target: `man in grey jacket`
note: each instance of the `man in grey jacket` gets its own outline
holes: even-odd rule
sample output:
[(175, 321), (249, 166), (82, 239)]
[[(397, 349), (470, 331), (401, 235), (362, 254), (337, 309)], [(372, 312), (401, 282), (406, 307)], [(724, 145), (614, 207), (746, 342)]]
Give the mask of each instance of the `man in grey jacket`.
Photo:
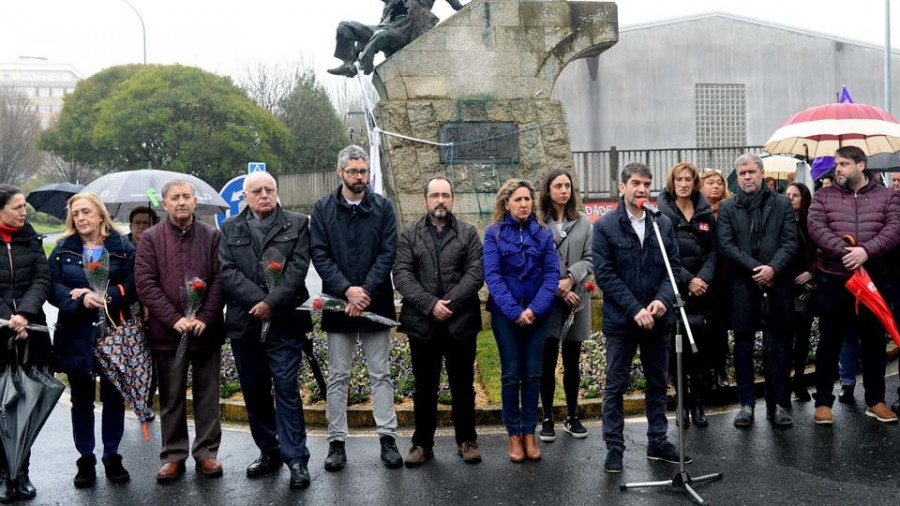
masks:
[(427, 215), (401, 232), (393, 273), (396, 287), (403, 297), (399, 331), (408, 334), (412, 366), (416, 384), (414, 396), (415, 428), (410, 449), (405, 461), (407, 467), (418, 466), (433, 458), (434, 437), (437, 420), (437, 396), (442, 364), (446, 360), (452, 400), (452, 409), (458, 452), (464, 462), (474, 464), (482, 461), (475, 429), (474, 365), (476, 350), (476, 337), (482, 326), (478, 292), (483, 284), (482, 261), (482, 245), (475, 227), (459, 220), (452, 215), (453, 193), (450, 181), (445, 176), (437, 175), (425, 182), (424, 193)]

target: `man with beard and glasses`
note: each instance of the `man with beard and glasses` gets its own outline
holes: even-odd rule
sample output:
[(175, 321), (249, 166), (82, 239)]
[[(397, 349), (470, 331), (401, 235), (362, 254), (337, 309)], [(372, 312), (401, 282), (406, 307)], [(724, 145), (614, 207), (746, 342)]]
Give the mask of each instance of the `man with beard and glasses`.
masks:
[[(820, 425), (833, 425), (832, 407), (835, 397), (832, 392), (837, 372), (842, 342), (849, 333), (854, 332), (859, 336), (865, 392), (866, 415), (886, 423), (897, 423), (898, 417), (885, 404), (885, 381), (886, 357), (884, 329), (870, 310), (856, 300), (843, 285), (857, 269), (865, 267), (875, 284), (885, 293), (888, 270), (887, 256), (900, 244), (900, 195), (878, 183), (866, 169), (867, 157), (859, 147), (845, 146), (835, 152), (835, 184), (816, 191), (808, 216), (810, 238), (817, 247), (816, 279), (821, 335), (816, 354), (816, 409), (813, 420)], [(852, 244), (846, 239), (849, 234), (854, 240)]]
[(717, 225), (719, 256), (729, 261), (731, 271), (725, 282), (724, 290), (731, 295), (728, 328), (734, 331), (734, 363), (741, 407), (733, 422), (736, 427), (748, 427), (753, 423), (755, 407), (753, 354), (756, 332), (761, 330), (765, 333), (763, 361), (767, 418), (773, 425), (783, 427), (792, 425), (793, 421), (786, 409), (790, 408), (790, 396), (784, 394), (790, 390), (790, 351), (794, 328), (793, 279), (789, 269), (798, 247), (796, 223), (790, 199), (773, 191), (766, 185), (762, 160), (756, 154), (743, 154), (735, 162), (738, 185), (735, 197), (720, 203)]
[[(223, 297), (218, 255), (220, 231), (196, 219), (194, 213), (197, 202), (195, 190), (187, 180), (173, 178), (162, 187), (163, 206), (168, 215), (166, 221), (152, 227), (143, 233), (135, 263), (135, 277), (138, 295), (149, 316), (149, 344), (157, 360), (159, 384), (162, 446), (160, 456), (162, 464), (156, 476), (159, 483), (167, 483), (181, 478), (185, 471), (185, 462), (190, 452), (195, 460), (197, 471), (208, 477), (220, 477), (223, 473), (217, 454), (221, 438), (219, 399), (221, 348), (224, 338)], [(201, 279), (207, 287), (195, 317), (188, 318), (186, 280)], [(192, 371), (193, 409), (196, 435), (193, 446), (189, 445), (186, 404), (187, 379), (189, 365)], [(189, 335), (187, 352), (181, 360), (175, 356), (182, 334)]]
[(405, 461), (407, 467), (419, 466), (434, 457), (433, 446), (437, 420), (437, 396), (442, 366), (445, 359), (451, 393), (453, 418), (458, 452), (464, 462), (474, 464), (481, 461), (475, 426), (474, 364), (476, 352), (476, 337), (482, 326), (480, 302), (477, 294), (483, 283), (482, 262), (482, 246), (476, 227), (459, 220), (452, 214), (453, 193), (450, 181), (445, 176), (437, 175), (427, 181), (424, 187), (424, 197), (427, 215), (402, 231), (398, 242), (394, 273), (397, 289), (403, 297), (399, 331), (408, 335), (415, 386), (414, 400), (415, 426), (411, 447)]
[(380, 438), (382, 460), (388, 468), (402, 467), (403, 460), (396, 446), (397, 425), (390, 368), (390, 328), (362, 317), (363, 312), (367, 311), (391, 319), (396, 318), (391, 274), (397, 242), (396, 218), (391, 202), (368, 189), (369, 170), (367, 153), (360, 146), (350, 145), (338, 154), (337, 171), (342, 183), (331, 193), (318, 200), (313, 208), (311, 227), (311, 256), (316, 270), (321, 277), (323, 293), (349, 301), (344, 312), (323, 312), (321, 327), (328, 334), (329, 374), (327, 390), (327, 408), (329, 452), (325, 462), (325, 470), (340, 471), (346, 464), (345, 441), (348, 431), (346, 410), (353, 352), (358, 339), (364, 349), (372, 392), (374, 416)]

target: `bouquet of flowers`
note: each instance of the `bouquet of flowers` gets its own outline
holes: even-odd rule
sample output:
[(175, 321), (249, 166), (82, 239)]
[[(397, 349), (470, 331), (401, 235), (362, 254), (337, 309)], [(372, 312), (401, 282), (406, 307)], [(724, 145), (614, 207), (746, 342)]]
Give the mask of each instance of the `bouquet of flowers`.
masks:
[[(205, 281), (195, 276), (185, 278), (185, 286), (187, 297), (187, 307), (185, 316), (188, 320), (192, 320), (196, 315), (200, 307), (207, 288)], [(188, 344), (189, 335), (188, 331), (181, 334), (178, 347), (176, 353), (176, 360), (181, 360), (186, 353)]]
[(576, 293), (581, 301), (579, 305), (572, 307), (568, 316), (560, 332), (560, 336), (566, 336), (568, 332), (573, 324), (576, 313), (589, 306), (591, 295), (596, 292), (597, 287), (591, 276), (590, 272), (586, 272), (573, 289)]
[[(282, 278), (285, 264), (285, 256), (281, 251), (271, 246), (264, 252), (261, 260), (265, 282), (270, 293), (280, 282)], [(262, 322), (262, 327), (260, 341), (265, 343), (271, 323), (271, 319)]]
[[(334, 312), (344, 312), (348, 303), (342, 299), (324, 294), (321, 294), (317, 297), (308, 299), (304, 304), (297, 308), (299, 310), (317, 312), (329, 311)], [(396, 321), (368, 311), (363, 311), (362, 317), (377, 323), (388, 326), (397, 326), (400, 324)]]
[(105, 331), (106, 327), (108, 313), (106, 305), (107, 295), (107, 290), (109, 283), (109, 256), (108, 252), (105, 248), (101, 250), (100, 257), (94, 260), (91, 253), (85, 252), (83, 258), (84, 271), (90, 287), (104, 302), (103, 308), (98, 309), (98, 320), (94, 325), (99, 328), (101, 335)]

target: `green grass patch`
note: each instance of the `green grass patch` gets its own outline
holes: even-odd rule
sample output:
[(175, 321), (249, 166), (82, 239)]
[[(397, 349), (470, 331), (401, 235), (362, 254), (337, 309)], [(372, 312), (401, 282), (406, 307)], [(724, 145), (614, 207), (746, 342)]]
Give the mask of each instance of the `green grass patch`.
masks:
[(44, 251), (45, 251), (45, 255), (49, 258), (50, 254), (55, 246), (55, 242), (46, 243), (46, 241), (43, 245)]
[(37, 233), (42, 234), (50, 234), (59, 233), (65, 231), (65, 225), (52, 225), (37, 223), (31, 223)]
[(485, 392), (491, 404), (499, 405), (501, 402), (501, 372), (499, 352), (492, 331), (490, 330), (484, 330), (477, 335), (477, 350), (476, 357), (478, 365), (477, 374), (481, 382), (485, 388)]

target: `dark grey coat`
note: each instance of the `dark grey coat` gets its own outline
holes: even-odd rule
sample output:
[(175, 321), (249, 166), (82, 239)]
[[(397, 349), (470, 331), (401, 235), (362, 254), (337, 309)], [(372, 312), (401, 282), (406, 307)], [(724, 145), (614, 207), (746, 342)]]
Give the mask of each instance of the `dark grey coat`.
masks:
[[(282, 335), (286, 338), (301, 338), (312, 329), (310, 313), (294, 309), (310, 298), (305, 283), (310, 261), (310, 244), (309, 221), (306, 215), (282, 210), (279, 204), (275, 210), (276, 216), (258, 252), (254, 247), (248, 219), (252, 219), (249, 207), (239, 214), (226, 220), (222, 225), (222, 238), (219, 244), (219, 256), (223, 290), (226, 302), (226, 336), (232, 339), (260, 340), (261, 321), (248, 313), (253, 306), (261, 301), (267, 302), (274, 312), (269, 335)], [(262, 254), (271, 247), (278, 249), (286, 257), (281, 280), (272, 291), (267, 288), (261, 262)]]
[(762, 191), (771, 191), (762, 209), (762, 226), (759, 251), (755, 258), (751, 255), (750, 218), (747, 209), (739, 205), (737, 197), (723, 201), (719, 205), (717, 228), (719, 255), (729, 261), (730, 274), (724, 282), (724, 291), (729, 297), (729, 328), (736, 331), (753, 331), (763, 329), (763, 290), (752, 280), (753, 268), (763, 265), (770, 265), (776, 272), (773, 286), (766, 289), (769, 328), (782, 329), (792, 329), (794, 320), (793, 290), (793, 279), (789, 267), (798, 247), (796, 224), (793, 210), (789, 199), (764, 187)]
[[(593, 266), (592, 253), (592, 226), (586, 215), (581, 214), (577, 221), (565, 221), (562, 228), (566, 235), (562, 236), (556, 222), (552, 220), (548, 222), (548, 227), (552, 232), (559, 259), (560, 277), (571, 276), (577, 285), (585, 276), (592, 273)], [(562, 340), (582, 341), (590, 335), (591, 327), (591, 309), (587, 307), (576, 313), (572, 326)], [(572, 308), (557, 296), (554, 300), (554, 309), (550, 319), (549, 330), (549, 337), (560, 339), (562, 328)]]
[[(449, 333), (456, 338), (469, 337), (483, 329), (478, 291), (483, 286), (482, 257), (482, 243), (474, 226), (458, 220), (451, 214), (443, 233), (440, 252), (436, 254), (435, 242), (426, 217), (402, 230), (398, 243), (393, 273), (395, 287), (403, 297), (399, 331), (414, 337), (427, 339), (432, 337), (435, 325), (431, 312), (438, 300), (450, 300), (449, 309), (454, 313), (447, 321)], [(441, 282), (438, 287), (438, 272)]]

